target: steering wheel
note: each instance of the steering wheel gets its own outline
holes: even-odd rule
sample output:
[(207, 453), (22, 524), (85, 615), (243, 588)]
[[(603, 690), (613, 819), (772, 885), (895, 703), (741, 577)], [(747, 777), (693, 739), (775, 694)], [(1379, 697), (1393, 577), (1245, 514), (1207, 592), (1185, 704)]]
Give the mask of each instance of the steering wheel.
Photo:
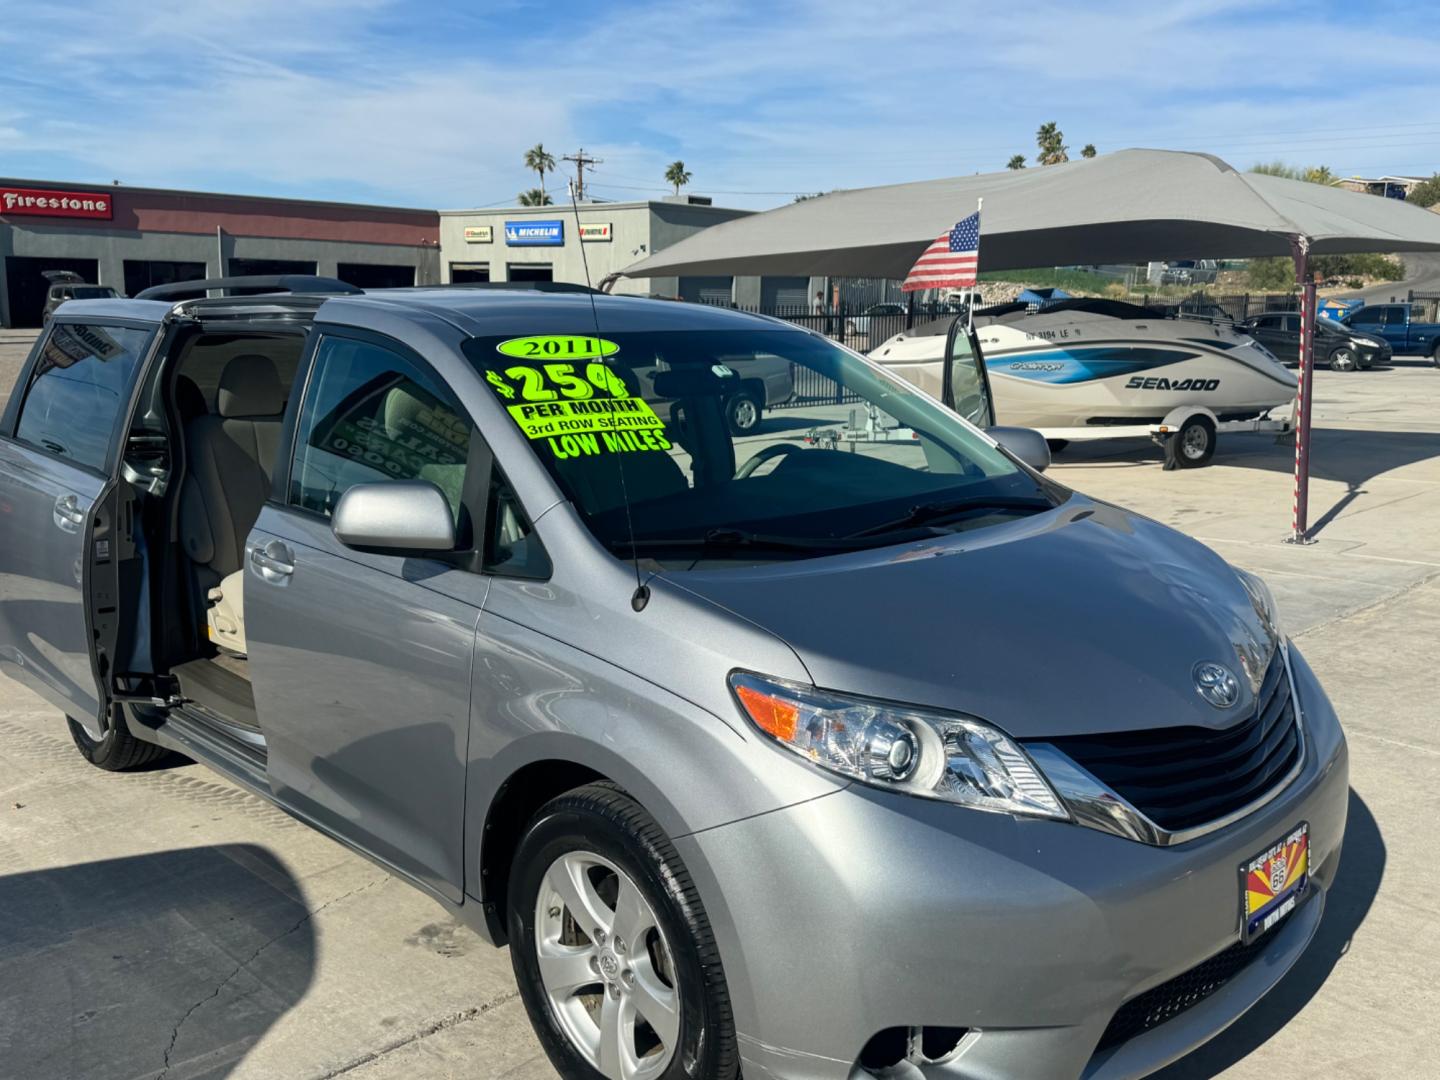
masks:
[(793, 453), (803, 451), (804, 447), (794, 443), (785, 442), (768, 445), (760, 450), (743, 463), (737, 470), (735, 474), (735, 479), (747, 478), (756, 471), (761, 464), (776, 457), (786, 456)]

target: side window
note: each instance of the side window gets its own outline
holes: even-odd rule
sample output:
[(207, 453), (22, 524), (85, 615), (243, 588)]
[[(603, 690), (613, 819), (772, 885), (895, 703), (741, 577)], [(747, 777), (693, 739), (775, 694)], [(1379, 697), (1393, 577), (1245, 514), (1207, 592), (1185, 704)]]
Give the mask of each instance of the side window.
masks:
[(458, 526), (463, 524), (459, 513), (473, 426), (439, 381), (398, 352), (370, 342), (327, 336), (319, 343), (299, 417), (289, 499), (292, 505), (329, 517), (343, 492), (355, 484), (400, 480), (425, 480), (434, 483), (446, 495)]
[(1377, 307), (1363, 307), (1351, 317), (1351, 324), (1358, 325), (1377, 326), (1381, 324), (1388, 309)]
[(1301, 321), (1299, 315), (1288, 315), (1284, 317), (1284, 329), (1286, 332), (1299, 334), (1301, 329)]
[(486, 514), (488, 530), (484, 551), (483, 567), (486, 572), (515, 577), (548, 578), (551, 571), (549, 559), (522, 508), (514, 491), (497, 465), (493, 468), (489, 503)]
[(90, 468), (102, 469), (114, 437), (117, 420), (128, 399), (134, 374), (153, 332), (139, 329), (63, 323), (56, 324), (41, 349), (18, 419), (15, 438)]

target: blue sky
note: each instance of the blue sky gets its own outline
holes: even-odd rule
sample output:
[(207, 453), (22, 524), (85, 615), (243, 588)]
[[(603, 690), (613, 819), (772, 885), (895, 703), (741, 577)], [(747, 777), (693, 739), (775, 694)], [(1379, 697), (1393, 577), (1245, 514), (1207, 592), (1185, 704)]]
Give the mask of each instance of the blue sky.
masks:
[(1032, 153), (1035, 127), (1055, 119), (1073, 148), (1147, 146), (1210, 151), (1243, 168), (1263, 159), (1327, 165), (1339, 174), (1430, 173), (1440, 167), (1440, 25), (1412, 3), (1246, 2), (872, 2), (525, 2), (423, 3), (416, 0), (70, 0), (60, 4), (0, 0), (0, 175), (448, 207), (506, 204), (535, 181), (520, 163), (524, 149), (541, 140), (557, 156), (581, 146), (605, 160), (593, 178), (595, 194), (616, 200), (663, 194), (664, 165), (680, 157), (693, 174), (692, 188), (723, 204), (762, 207), (788, 202), (792, 194), (1000, 169), (1013, 152)]

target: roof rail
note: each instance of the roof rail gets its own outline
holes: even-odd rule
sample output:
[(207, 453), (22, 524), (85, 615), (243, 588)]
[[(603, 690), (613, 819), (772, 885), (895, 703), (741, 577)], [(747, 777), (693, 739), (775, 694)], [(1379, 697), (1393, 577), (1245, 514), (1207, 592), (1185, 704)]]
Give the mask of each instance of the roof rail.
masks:
[(593, 293), (600, 294), (600, 290), (577, 283), (554, 281), (493, 281), (489, 282), (453, 282), (435, 286), (419, 286), (419, 288), (446, 288), (513, 291), (533, 291), (553, 293)]
[(170, 283), (149, 287), (136, 294), (136, 299), (164, 300), (183, 299), (194, 293), (215, 290), (225, 291), (244, 288), (251, 295), (270, 293), (314, 293), (348, 295), (358, 295), (364, 293), (362, 289), (333, 278), (312, 275), (286, 274), (282, 275), (258, 275), (212, 278)]

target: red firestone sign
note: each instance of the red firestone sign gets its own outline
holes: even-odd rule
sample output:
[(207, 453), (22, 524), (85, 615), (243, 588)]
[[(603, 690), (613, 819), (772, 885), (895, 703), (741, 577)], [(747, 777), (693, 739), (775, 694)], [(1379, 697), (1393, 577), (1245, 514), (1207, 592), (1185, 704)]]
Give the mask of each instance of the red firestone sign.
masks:
[(0, 215), (23, 215), (105, 219), (111, 219), (113, 212), (112, 194), (69, 191), (39, 190), (0, 187)]

